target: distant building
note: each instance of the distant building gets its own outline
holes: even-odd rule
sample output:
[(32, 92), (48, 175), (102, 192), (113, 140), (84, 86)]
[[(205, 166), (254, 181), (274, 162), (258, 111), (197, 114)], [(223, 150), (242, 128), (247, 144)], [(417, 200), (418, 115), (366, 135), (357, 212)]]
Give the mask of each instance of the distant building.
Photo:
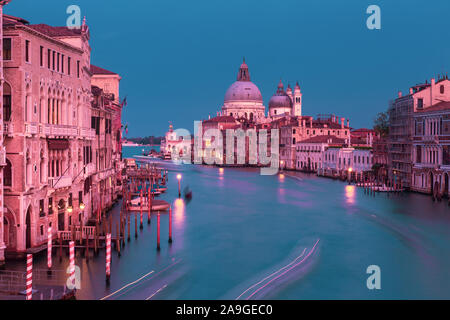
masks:
[(372, 168), (372, 149), (365, 147), (353, 147), (344, 145), (330, 146), (324, 151), (322, 168), (320, 173), (321, 175), (336, 176), (346, 176), (349, 174), (361, 181), (367, 173), (367, 176)]
[[(415, 191), (426, 193), (431, 193), (435, 192), (447, 196), (449, 195), (450, 153), (450, 101), (440, 102), (433, 105), (417, 110), (414, 114), (413, 158), (412, 177), (411, 189)], [(442, 82), (444, 92), (450, 89), (448, 81)]]
[(170, 124), (169, 129), (166, 133), (164, 138), (161, 142), (160, 149), (165, 159), (172, 159), (174, 160), (187, 154), (191, 154), (191, 143), (192, 137), (189, 139), (185, 139), (185, 137), (177, 135), (177, 132), (173, 130), (173, 126), (174, 125)]
[(329, 147), (334, 146), (343, 146), (346, 142), (346, 140), (335, 136), (319, 135), (320, 136), (315, 136), (308, 139), (297, 142), (296, 147), (296, 169), (302, 171), (313, 172), (317, 172), (323, 169), (324, 162), (323, 159), (325, 150)]
[(400, 91), (398, 95), (398, 98), (391, 102), (388, 110), (389, 118), (389, 134), (388, 138), (389, 166), (389, 177), (393, 183), (402, 185), (402, 187), (410, 188), (412, 180), (413, 150), (412, 150), (414, 130), (415, 130), (414, 119), (414, 112), (423, 110), (440, 102), (450, 100), (450, 82), (446, 77), (442, 77), (436, 82), (434, 77), (429, 84), (428, 82), (411, 87), (408, 95), (403, 96)]

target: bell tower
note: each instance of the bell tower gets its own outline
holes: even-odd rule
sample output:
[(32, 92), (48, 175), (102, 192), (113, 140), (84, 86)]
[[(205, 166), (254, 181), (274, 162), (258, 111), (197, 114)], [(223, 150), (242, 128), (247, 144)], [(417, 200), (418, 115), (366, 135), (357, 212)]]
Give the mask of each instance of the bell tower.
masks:
[(292, 111), (293, 116), (301, 116), (302, 114), (302, 95), (300, 87), (297, 81), (295, 88), (294, 87), (293, 104), (293, 113)]

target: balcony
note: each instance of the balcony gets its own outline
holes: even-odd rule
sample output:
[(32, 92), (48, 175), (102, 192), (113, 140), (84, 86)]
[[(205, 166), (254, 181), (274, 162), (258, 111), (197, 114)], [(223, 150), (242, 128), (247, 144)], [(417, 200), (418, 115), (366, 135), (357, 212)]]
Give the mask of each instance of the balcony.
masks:
[(422, 139), (423, 142), (430, 143), (439, 144), (439, 137), (436, 135), (424, 135)]
[(114, 170), (112, 169), (107, 169), (98, 173), (98, 181), (104, 180), (105, 179), (112, 175), (114, 172)]
[(72, 185), (72, 178), (69, 176), (61, 176), (59, 177), (49, 178), (49, 187), (56, 189), (64, 188), (69, 187)]
[(63, 137), (68, 138), (72, 137), (73, 138), (77, 137), (78, 133), (77, 128), (76, 126), (63, 125), (53, 124), (40, 124), (39, 129), (39, 133), (42, 135), (49, 137)]
[(95, 137), (95, 130), (91, 128), (80, 128), (79, 130), (79, 134), (80, 138), (84, 138), (89, 140), (93, 140)]
[(89, 176), (90, 176), (96, 172), (96, 168), (94, 163), (90, 163), (86, 165), (84, 169), (84, 176), (85, 178)]
[(25, 123), (25, 133), (28, 135), (36, 135), (38, 132), (38, 127), (37, 123)]
[(4, 122), (4, 131), (3, 133), (8, 136), (12, 136), (14, 129), (14, 125), (10, 122)]

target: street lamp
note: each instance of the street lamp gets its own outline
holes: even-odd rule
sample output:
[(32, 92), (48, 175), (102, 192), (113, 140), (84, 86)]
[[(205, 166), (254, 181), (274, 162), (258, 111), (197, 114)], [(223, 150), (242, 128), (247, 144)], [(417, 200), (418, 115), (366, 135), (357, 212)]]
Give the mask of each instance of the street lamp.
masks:
[(79, 206), (80, 209), (83, 210), (85, 209), (85, 205), (82, 201)]
[(181, 174), (177, 174), (178, 185), (178, 189), (179, 197), (181, 197), (181, 189), (180, 182), (182, 177)]
[(282, 159), (280, 162), (281, 166), (281, 170), (282, 170), (284, 165), (284, 161)]

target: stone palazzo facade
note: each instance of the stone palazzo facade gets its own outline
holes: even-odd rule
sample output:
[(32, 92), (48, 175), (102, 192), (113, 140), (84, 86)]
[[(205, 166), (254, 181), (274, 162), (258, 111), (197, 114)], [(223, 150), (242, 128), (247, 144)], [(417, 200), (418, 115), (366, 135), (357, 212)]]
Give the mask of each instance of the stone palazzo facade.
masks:
[(19, 256), (31, 251), (37, 251), (45, 246), (49, 225), (56, 238), (58, 231), (68, 230), (74, 225), (93, 223), (100, 205), (104, 209), (114, 202), (121, 184), (121, 105), (119, 101), (118, 92), (120, 78), (117, 74), (91, 65), (90, 60), (91, 53), (89, 29), (84, 20), (80, 28), (55, 27), (44, 24), (30, 24), (24, 19), (3, 15), (2, 64), (2, 100), (3, 140), (0, 158), (3, 162), (2, 197), (3, 219), (0, 215), (0, 262), (9, 256)]

